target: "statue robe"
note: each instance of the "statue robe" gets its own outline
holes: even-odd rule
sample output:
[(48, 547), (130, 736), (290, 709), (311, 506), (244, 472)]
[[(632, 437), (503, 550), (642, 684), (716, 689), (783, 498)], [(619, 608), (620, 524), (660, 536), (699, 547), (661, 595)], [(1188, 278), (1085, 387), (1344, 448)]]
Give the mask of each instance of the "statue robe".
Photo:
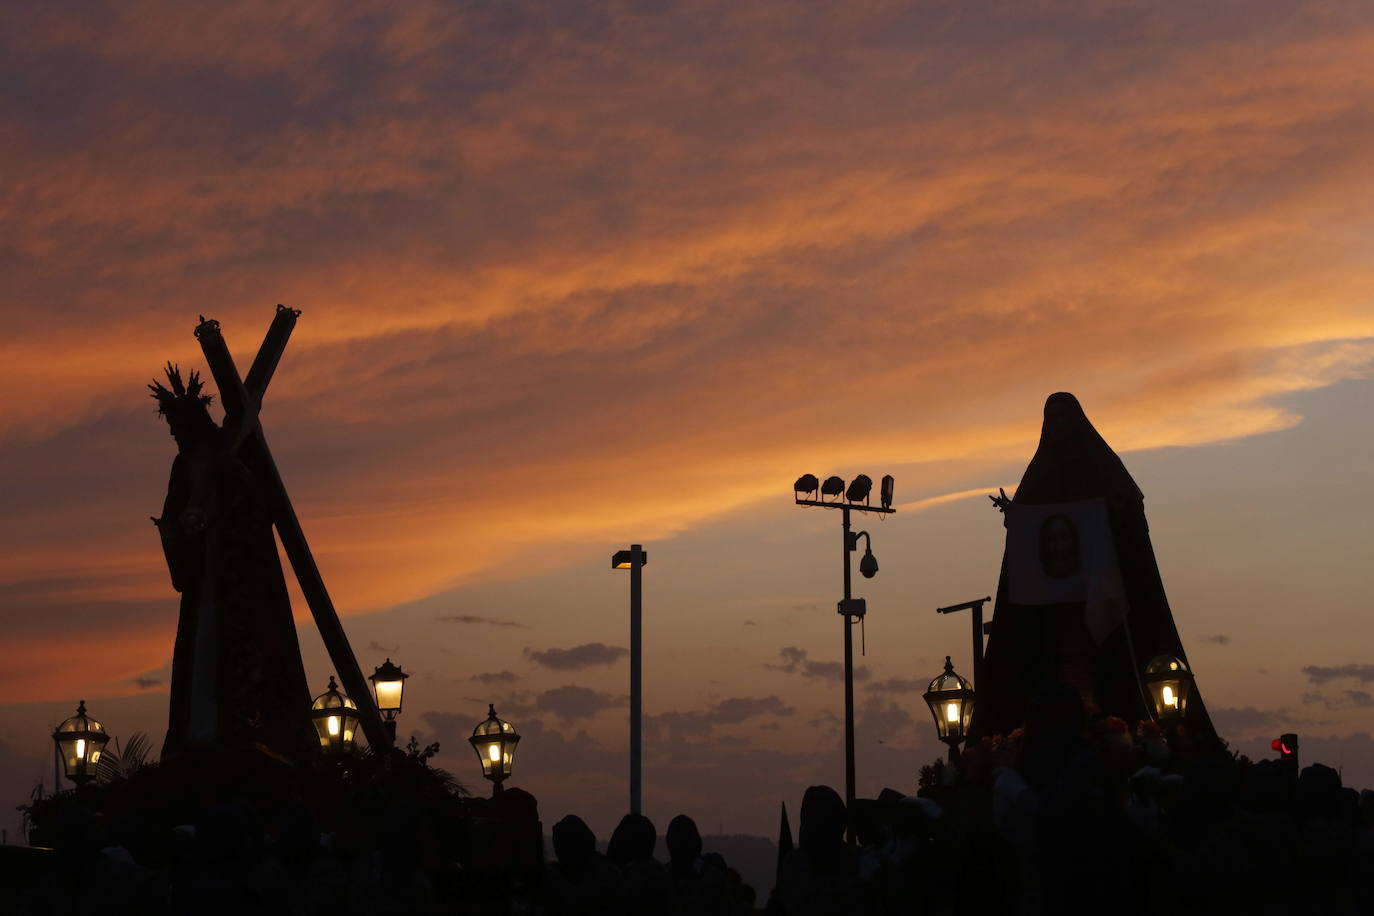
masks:
[[(1017, 604), (1010, 601), (1007, 559), (1004, 555), (996, 603), (971, 730), (973, 736), (1004, 734), (1023, 724), (1026, 704), (1038, 682), (1055, 680), (1075, 686), (1085, 703), (1093, 704), (1105, 715), (1116, 715), (1132, 724), (1151, 715), (1139, 680), (1146, 664), (1163, 653), (1187, 660), (1164, 590), (1149, 535), (1142, 494), (1119, 457), (1096, 431), (1073, 395), (1059, 392), (1047, 399), (1040, 443), (1020, 482), (1008, 512), (1015, 512), (1017, 506), (1039, 506), (1097, 499), (1104, 501), (1126, 605), (1124, 619), (1098, 645), (1088, 629), (1083, 601), (1054, 604)], [(1215, 735), (1196, 688), (1189, 702), (1185, 726), (1196, 735)]]
[(174, 461), (162, 516), (156, 520), (174, 587), (182, 594), (173, 659), (168, 730), (163, 750), (164, 758), (195, 750), (261, 749), (286, 760), (302, 760), (316, 743), (309, 717), (310, 700), (287, 590), (268, 511), (248, 466), (213, 442), (198, 441), (183, 448)]

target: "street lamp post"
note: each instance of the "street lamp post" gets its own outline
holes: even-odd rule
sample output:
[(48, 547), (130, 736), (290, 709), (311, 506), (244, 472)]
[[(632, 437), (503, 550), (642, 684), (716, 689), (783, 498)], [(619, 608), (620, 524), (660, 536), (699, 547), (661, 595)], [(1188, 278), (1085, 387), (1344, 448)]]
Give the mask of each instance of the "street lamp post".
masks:
[[(866, 475), (857, 475), (846, 490), (843, 479), (833, 475), (821, 483), (814, 475), (806, 474), (794, 482), (794, 498), (797, 505), (841, 510), (843, 540), (842, 544), (843, 598), (837, 605), (837, 610), (844, 620), (845, 793), (846, 807), (851, 810), (855, 799), (855, 762), (853, 693), (852, 625), (866, 616), (866, 600), (852, 597), (850, 556), (857, 548), (860, 536), (865, 539), (865, 553), (860, 563), (860, 572), (866, 578), (872, 578), (878, 572), (878, 565), (871, 549), (871, 539), (867, 532), (851, 532), (851, 511), (891, 514), (897, 510), (892, 508), (894, 480), (890, 474), (882, 478), (880, 496), (881, 506), (874, 506), (869, 503), (873, 480)], [(853, 843), (855, 839), (852, 820), (847, 830), (848, 841)], [(800, 494), (816, 494), (819, 489), (819, 499), (803, 499)]]
[(632, 544), (628, 550), (617, 551), (612, 558), (612, 568), (630, 570), (630, 768), (629, 776), (630, 790), (630, 814), (640, 814), (642, 794), (641, 770), (642, 756), (641, 736), (642, 716), (642, 569), (647, 563), (647, 554), (639, 544)]
[(959, 604), (935, 609), (938, 614), (947, 614), (964, 610), (969, 610), (971, 615), (972, 641), (973, 652), (972, 656), (973, 676), (974, 683), (981, 683), (981, 678), (984, 653), (984, 643), (985, 625), (983, 619), (983, 605), (992, 599), (988, 596), (982, 599), (977, 599)]

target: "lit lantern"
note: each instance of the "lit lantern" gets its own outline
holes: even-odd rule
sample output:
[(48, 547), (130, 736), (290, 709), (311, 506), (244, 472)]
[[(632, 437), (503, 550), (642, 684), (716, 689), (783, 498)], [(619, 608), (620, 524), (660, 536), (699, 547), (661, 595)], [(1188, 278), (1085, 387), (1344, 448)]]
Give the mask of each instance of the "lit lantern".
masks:
[(395, 720), (401, 711), (404, 680), (410, 676), (387, 658), (384, 664), (376, 668), (374, 674), (368, 678), (372, 685), (377, 707), (384, 717), (392, 740), (395, 740)]
[(493, 796), (502, 790), (502, 782), (510, 775), (515, 748), (521, 738), (513, 726), (497, 717), (493, 705), (489, 704), (489, 717), (477, 726), (469, 740), (481, 761), (483, 776), (493, 782)]
[(102, 724), (87, 716), (83, 699), (79, 704), (76, 715), (65, 720), (60, 724), (52, 736), (55, 742), (64, 767), (66, 777), (79, 786), (95, 778), (98, 764), (104, 747), (109, 739)]
[(353, 747), (358, 723), (357, 707), (353, 700), (338, 691), (335, 679), (331, 675), (327, 691), (316, 698), (312, 705), (311, 716), (318, 733), (322, 749), (327, 752), (339, 752)]
[(955, 672), (948, 655), (943, 672), (931, 681), (924, 698), (930, 708), (936, 724), (939, 740), (949, 745), (951, 760), (957, 756), (957, 747), (965, 738), (970, 723), (975, 697), (973, 686)]
[(1183, 717), (1193, 684), (1193, 676), (1185, 663), (1172, 656), (1162, 655), (1156, 657), (1147, 665), (1144, 678), (1145, 684), (1154, 707), (1155, 717), (1162, 722), (1176, 721)]

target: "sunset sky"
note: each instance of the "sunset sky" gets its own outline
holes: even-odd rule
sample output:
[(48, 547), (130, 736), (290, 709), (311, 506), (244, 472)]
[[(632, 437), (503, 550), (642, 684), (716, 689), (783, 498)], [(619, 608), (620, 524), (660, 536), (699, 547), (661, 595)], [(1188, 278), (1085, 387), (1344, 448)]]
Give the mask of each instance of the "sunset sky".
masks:
[[(0, 9), (0, 675), (0, 809), (7, 812), (52, 772), (50, 731), (82, 698), (113, 734), (163, 733), (177, 605), (154, 529), (175, 447), (144, 388), (165, 361), (204, 368), (192, 331), (200, 314), (216, 318), (245, 369), (279, 302), (303, 310), (262, 412), (277, 461), (363, 668), (390, 656), (412, 674), (400, 733), (443, 743), (440, 765), (480, 782), (467, 738), (490, 702), (523, 733), (512, 782), (537, 794), (546, 826), (575, 811), (604, 838), (626, 805), (627, 578), (608, 559), (633, 541), (645, 544), (646, 811), (660, 827), (684, 810), (709, 831), (768, 833), (809, 783), (842, 785), (838, 517), (793, 506), (790, 484), (801, 473), (895, 475), (899, 513), (868, 524), (882, 572), (857, 588), (871, 609), (857, 695), (859, 794), (913, 788), (917, 768), (942, 753), (920, 694), (947, 654), (968, 668), (968, 624), (932, 609), (994, 592), (1005, 530), (983, 494), (1014, 486), (1034, 450), (1045, 395), (1071, 390), (1139, 483), (1174, 616), (1221, 734), (1254, 756), (1281, 730), (1302, 733), (1305, 758), (1343, 766), (1348, 784), (1374, 787), (1374, 633), (1368, 585), (1374, 497), (1374, 8), (1367, 2), (760, 2), (160, 3), (128, 1)], [(317, 693), (333, 671), (297, 594), (308, 678)]]

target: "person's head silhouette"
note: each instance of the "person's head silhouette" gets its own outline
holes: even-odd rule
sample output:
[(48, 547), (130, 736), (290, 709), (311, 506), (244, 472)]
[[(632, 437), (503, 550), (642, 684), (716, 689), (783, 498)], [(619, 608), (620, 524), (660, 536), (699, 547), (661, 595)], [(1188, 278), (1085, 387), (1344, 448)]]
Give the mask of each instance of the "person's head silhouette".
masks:
[(567, 815), (552, 827), (552, 841), (556, 857), (560, 865), (571, 869), (580, 869), (590, 864), (595, 857), (596, 847), (595, 835), (582, 819), (575, 815)]
[(798, 845), (811, 856), (824, 857), (843, 846), (843, 837), (846, 824), (847, 814), (844, 803), (836, 791), (828, 786), (811, 786), (805, 792), (801, 807)]
[(689, 816), (682, 814), (673, 818), (666, 831), (666, 843), (671, 861), (675, 869), (679, 870), (684, 867), (688, 867), (701, 855), (703, 844), (697, 825)]
[(607, 850), (607, 857), (618, 866), (623, 866), (634, 860), (652, 857), (656, 841), (656, 831), (651, 821), (642, 815), (627, 813), (615, 829), (609, 842)]

